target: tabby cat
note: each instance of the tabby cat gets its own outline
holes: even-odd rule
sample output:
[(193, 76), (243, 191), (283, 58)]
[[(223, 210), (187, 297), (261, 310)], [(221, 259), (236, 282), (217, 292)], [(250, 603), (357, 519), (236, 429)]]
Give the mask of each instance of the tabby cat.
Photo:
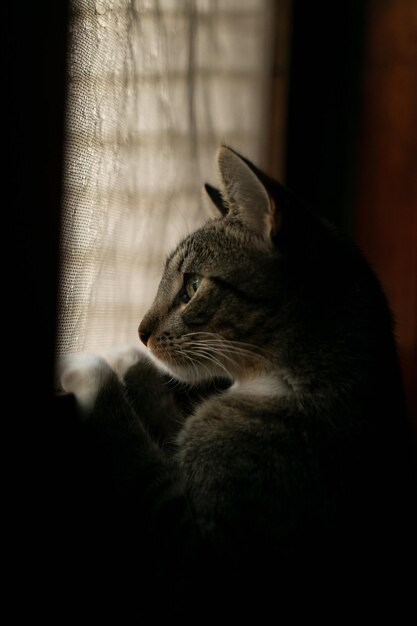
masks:
[[(308, 211), (291, 193), (232, 149), (223, 145), (216, 156), (222, 189), (205, 186), (218, 215), (182, 241), (168, 259), (155, 300), (139, 326), (139, 337), (148, 350), (132, 349), (107, 361), (91, 355), (71, 355), (60, 362), (61, 387), (75, 395), (82, 422), (85, 458), (89, 459), (85, 505), (88, 533), (78, 557), (94, 573), (84, 585), (100, 578), (93, 604), (122, 618), (142, 615), (145, 605), (156, 615), (164, 609), (186, 615), (197, 607), (202, 616), (226, 602), (235, 612), (274, 605), (278, 613), (328, 606), (331, 598), (342, 606), (381, 605), (399, 578), (409, 545), (404, 543), (410, 518), (407, 454), (407, 433), (390, 311), (377, 279), (354, 244), (337, 230)], [(404, 581), (397, 588), (405, 593)]]

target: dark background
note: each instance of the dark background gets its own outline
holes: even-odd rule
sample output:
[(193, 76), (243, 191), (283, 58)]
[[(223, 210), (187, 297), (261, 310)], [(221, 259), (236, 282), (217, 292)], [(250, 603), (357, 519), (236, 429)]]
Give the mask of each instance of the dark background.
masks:
[(358, 129), (363, 68), (363, 52), (365, 44), (367, 15), (367, 3), (362, 0), (352, 0), (348, 2), (321, 2), (294, 1), (292, 16), (292, 32), (286, 154), (286, 184), (305, 200), (322, 216), (352, 233), (352, 209), (355, 199), (355, 173)]
[(324, 217), (341, 226), (356, 240), (381, 280), (394, 315), (397, 341), (411, 424), (417, 436), (417, 88), (417, 4), (411, 0), (351, 0), (347, 2), (314, 2), (295, 0), (293, 4), (290, 79), (287, 128), (286, 184)]

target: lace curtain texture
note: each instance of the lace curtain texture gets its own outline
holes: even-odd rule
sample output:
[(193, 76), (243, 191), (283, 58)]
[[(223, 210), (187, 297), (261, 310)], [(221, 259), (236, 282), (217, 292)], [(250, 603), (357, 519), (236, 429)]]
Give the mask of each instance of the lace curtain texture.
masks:
[[(215, 151), (221, 143), (229, 144), (263, 166), (268, 135), (268, 112), (273, 56), (272, 17), (277, 8), (288, 6), (288, 1), (250, 0), (73, 0), (70, 30), (64, 194), (62, 218), (58, 334), (58, 353), (89, 351), (101, 352), (116, 346), (138, 343), (137, 327), (156, 292), (166, 256), (181, 238), (208, 218), (210, 212), (200, 189), (205, 181), (216, 184)], [(281, 71), (284, 82), (286, 70), (284, 66)]]

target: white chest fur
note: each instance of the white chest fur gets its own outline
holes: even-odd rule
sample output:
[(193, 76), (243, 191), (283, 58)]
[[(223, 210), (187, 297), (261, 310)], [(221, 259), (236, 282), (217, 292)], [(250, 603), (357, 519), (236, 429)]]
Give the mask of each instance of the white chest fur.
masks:
[(235, 382), (230, 388), (228, 392), (235, 395), (242, 395), (259, 398), (263, 397), (280, 398), (286, 395), (290, 392), (290, 387), (282, 378), (275, 374), (263, 374), (256, 377), (240, 382)]

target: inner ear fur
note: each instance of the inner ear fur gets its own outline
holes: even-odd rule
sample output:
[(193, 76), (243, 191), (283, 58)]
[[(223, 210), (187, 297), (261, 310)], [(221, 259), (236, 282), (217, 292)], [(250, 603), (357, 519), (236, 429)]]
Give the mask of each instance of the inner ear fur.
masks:
[(232, 149), (223, 145), (217, 152), (217, 160), (219, 172), (222, 183), (222, 194), (229, 209), (229, 214), (237, 217), (246, 227), (266, 241), (270, 243), (277, 230), (276, 211), (276, 204), (264, 183), (258, 175), (258, 170), (247, 160)]
[(216, 188), (205, 182), (204, 188), (208, 196), (215, 208), (219, 211), (222, 216), (226, 216), (228, 212), (228, 207), (224, 204), (221, 192)]

